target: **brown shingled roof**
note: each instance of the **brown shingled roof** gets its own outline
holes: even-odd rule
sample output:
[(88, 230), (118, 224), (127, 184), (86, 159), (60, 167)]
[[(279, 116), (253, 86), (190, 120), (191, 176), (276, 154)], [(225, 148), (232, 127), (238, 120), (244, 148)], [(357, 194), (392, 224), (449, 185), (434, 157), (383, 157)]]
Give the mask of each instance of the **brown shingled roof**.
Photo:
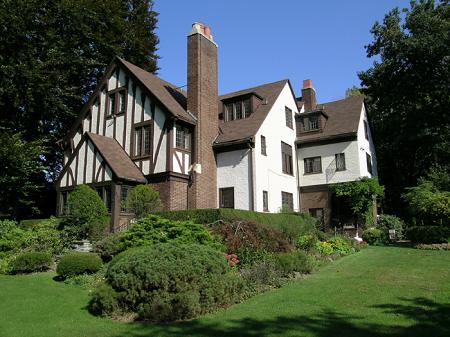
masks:
[(297, 139), (297, 143), (307, 143), (321, 140), (327, 138), (333, 138), (343, 136), (356, 135), (358, 128), (362, 107), (364, 103), (364, 96), (357, 96), (327, 103), (317, 104), (323, 106), (323, 110), (328, 117), (322, 132), (318, 133), (317, 132), (309, 134), (301, 134)]
[(219, 134), (215, 142), (216, 145), (221, 145), (234, 142), (249, 140), (256, 134), (285, 85), (290, 82), (287, 80), (283, 80), (271, 83), (255, 87), (219, 96), (220, 101), (248, 94), (253, 93), (263, 98), (267, 104), (260, 104), (252, 114), (248, 118), (225, 122), (219, 122)]
[(140, 81), (142, 85), (146, 87), (174, 116), (191, 124), (196, 124), (195, 120), (186, 110), (186, 94), (180, 90), (174, 85), (144, 70), (129, 62), (117, 57), (117, 60), (125, 67)]
[(108, 165), (116, 176), (120, 179), (143, 183), (147, 182), (146, 178), (120, 145), (115, 139), (98, 135), (92, 133), (86, 132), (86, 136), (90, 139)]

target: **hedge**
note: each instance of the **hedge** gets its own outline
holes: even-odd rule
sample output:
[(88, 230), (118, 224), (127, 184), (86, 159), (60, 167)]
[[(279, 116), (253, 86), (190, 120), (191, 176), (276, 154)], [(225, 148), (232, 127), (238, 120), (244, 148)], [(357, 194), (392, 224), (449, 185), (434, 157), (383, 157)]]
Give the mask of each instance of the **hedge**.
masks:
[(11, 267), (11, 273), (14, 274), (27, 273), (44, 271), (49, 269), (52, 263), (51, 255), (45, 252), (26, 252), (17, 256), (17, 258), (12, 262)]
[(85, 274), (89, 274), (97, 272), (102, 266), (102, 262), (100, 258), (97, 254), (93, 253), (76, 252), (72, 252), (63, 256), (58, 264), (56, 272), (60, 277), (65, 278), (71, 277), (77, 275)]

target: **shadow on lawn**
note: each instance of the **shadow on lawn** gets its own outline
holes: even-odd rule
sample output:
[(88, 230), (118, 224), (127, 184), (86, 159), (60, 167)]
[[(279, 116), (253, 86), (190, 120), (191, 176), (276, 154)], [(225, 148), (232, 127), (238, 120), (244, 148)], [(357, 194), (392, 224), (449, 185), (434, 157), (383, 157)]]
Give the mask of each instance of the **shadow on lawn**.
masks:
[(399, 326), (395, 323), (387, 321), (383, 324), (364, 322), (363, 317), (345, 315), (332, 311), (325, 311), (313, 317), (300, 316), (282, 317), (277, 317), (271, 320), (258, 320), (250, 318), (245, 318), (238, 320), (224, 321), (219, 325), (215, 323), (201, 322), (196, 320), (174, 324), (161, 324), (157, 325), (143, 324), (135, 325), (127, 332), (126, 336), (135, 337), (184, 336), (197, 336), (201, 337), (212, 336), (217, 337), (230, 336), (235, 337), (292, 336), (341, 337), (355, 337), (359, 336), (370, 337), (439, 337), (450, 336), (450, 304), (440, 304), (424, 298), (406, 299), (402, 298), (403, 304), (389, 304), (374, 306), (383, 313), (413, 320), (408, 326)]

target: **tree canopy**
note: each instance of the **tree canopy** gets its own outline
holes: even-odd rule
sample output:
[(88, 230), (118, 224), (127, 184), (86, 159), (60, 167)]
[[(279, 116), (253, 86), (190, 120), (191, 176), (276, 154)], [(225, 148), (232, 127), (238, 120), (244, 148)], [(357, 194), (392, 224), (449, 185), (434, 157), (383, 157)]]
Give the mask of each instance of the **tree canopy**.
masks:
[(106, 67), (116, 55), (124, 58), (140, 67), (154, 73), (157, 69), (157, 50), (158, 38), (154, 32), (157, 21), (157, 14), (153, 9), (153, 0), (5, 0), (0, 2), (0, 109), (0, 127), (8, 128), (14, 133), (20, 132), (25, 142), (46, 139), (44, 144), (46, 151), (41, 163), (46, 169), (46, 176), (36, 176), (35, 185), (48, 185), (55, 179), (61, 167), (62, 154), (56, 146), (56, 141), (64, 136), (94, 88)]
[(367, 47), (367, 56), (377, 58), (371, 68), (359, 74), (369, 106), (369, 110), (375, 133), (375, 140), (381, 181), (386, 187), (386, 206), (396, 213), (402, 207), (400, 195), (406, 187), (413, 186), (417, 183), (419, 177), (424, 175), (434, 165), (448, 165), (450, 158), (450, 115), (448, 111), (450, 104), (450, 7), (447, 1), (424, 0), (411, 2), (410, 8), (400, 11), (397, 7), (386, 15), (382, 23), (376, 22), (371, 31), (374, 39)]

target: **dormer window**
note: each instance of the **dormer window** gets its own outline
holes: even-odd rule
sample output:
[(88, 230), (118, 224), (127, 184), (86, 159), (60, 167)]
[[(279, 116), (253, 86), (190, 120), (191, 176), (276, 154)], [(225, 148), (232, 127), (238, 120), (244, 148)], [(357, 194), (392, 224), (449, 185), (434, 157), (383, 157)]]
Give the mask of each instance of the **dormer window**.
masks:
[(318, 116), (312, 116), (310, 117), (309, 118), (309, 130), (318, 130), (319, 128), (319, 121)]
[(306, 114), (306, 116), (299, 117), (300, 126), (299, 130), (300, 134), (302, 132), (317, 131), (321, 129), (322, 128), (320, 115), (316, 113), (312, 114)]
[(225, 121), (229, 121), (247, 118), (251, 115), (251, 107), (250, 98), (246, 98), (248, 99), (239, 100), (232, 102), (226, 103), (225, 106)]

